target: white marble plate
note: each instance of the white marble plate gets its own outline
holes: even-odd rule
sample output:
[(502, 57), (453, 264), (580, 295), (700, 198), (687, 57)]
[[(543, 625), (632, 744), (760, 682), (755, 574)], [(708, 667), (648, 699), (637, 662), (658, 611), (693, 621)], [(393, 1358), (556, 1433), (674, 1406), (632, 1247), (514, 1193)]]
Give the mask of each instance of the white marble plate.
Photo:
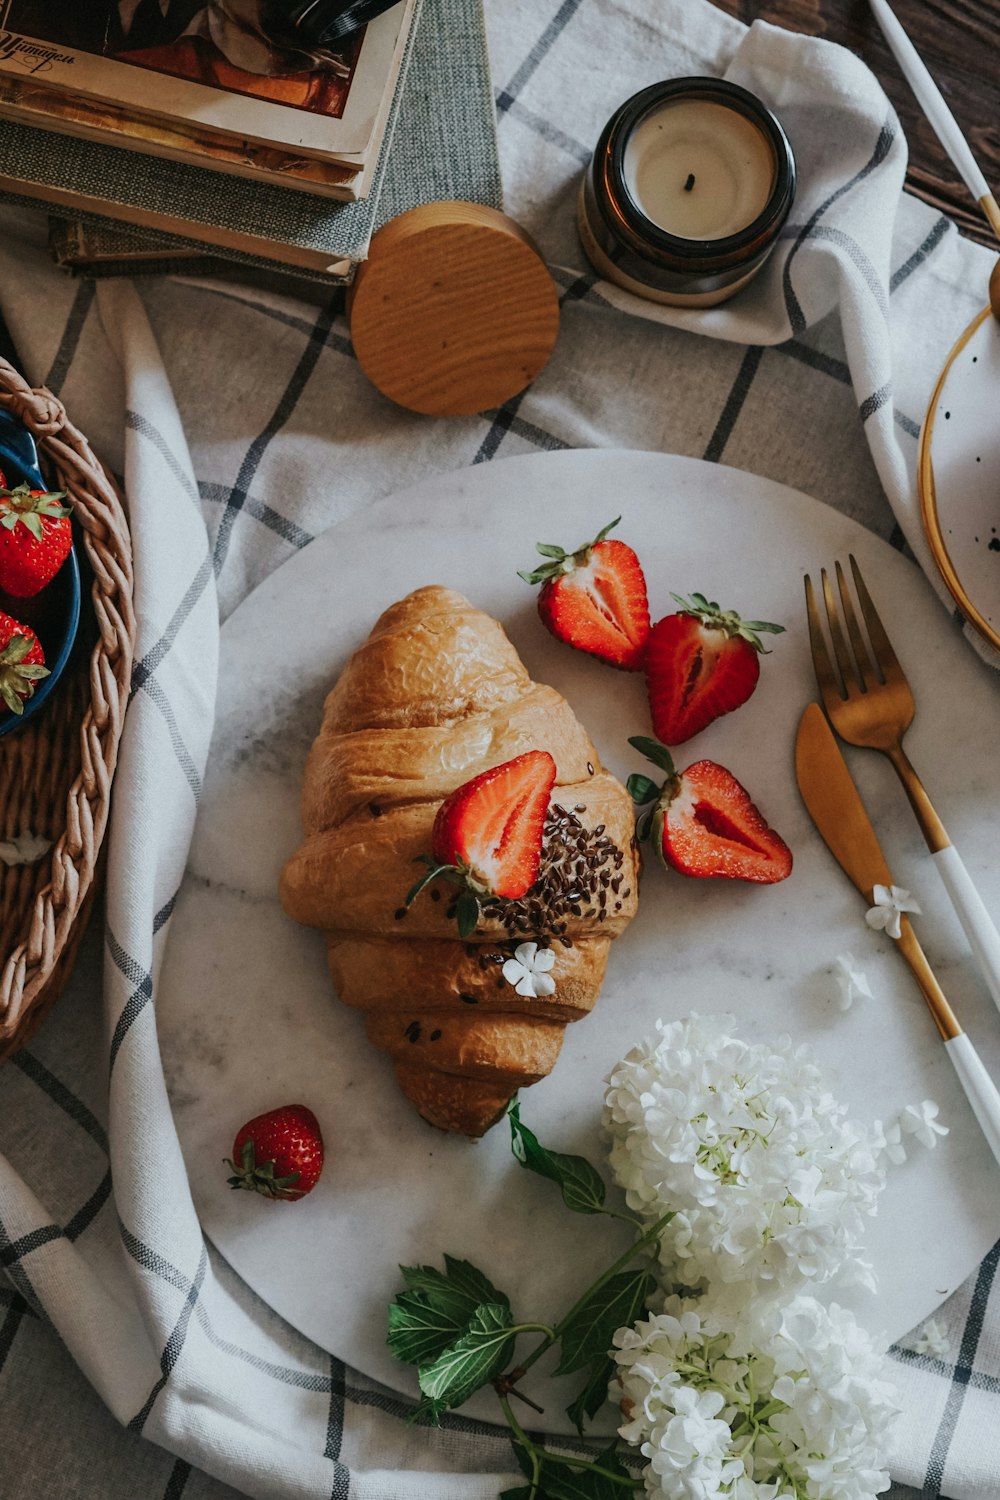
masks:
[(921, 436), (919, 472), (923, 518), (930, 546), (941, 574), (967, 620), (1000, 651), (1000, 322), (987, 307), (970, 324), (952, 351), (930, 403)]
[[(555, 1074), (523, 1094), (523, 1116), (547, 1144), (599, 1158), (601, 1078), (658, 1017), (732, 1009), (749, 1036), (787, 1031), (812, 1043), (840, 1093), (864, 1119), (891, 1118), (907, 1103), (935, 1097), (952, 1132), (933, 1153), (918, 1147), (892, 1178), (869, 1241), (883, 1290), (859, 1309), (867, 1324), (899, 1337), (922, 1319), (968, 1273), (1000, 1234), (1000, 1177), (976, 1129), (917, 992), (888, 940), (865, 928), (862, 904), (812, 829), (793, 782), (793, 732), (814, 689), (803, 618), (802, 572), (856, 552), (922, 705), (908, 744), (988, 904), (1000, 906), (999, 690), (910, 562), (840, 514), (788, 488), (719, 466), (658, 454), (587, 451), (523, 457), (443, 476), (376, 505), (318, 539), (259, 588), (225, 624), (216, 733), (188, 873), (173, 919), (156, 1008), (175, 1116), (203, 1226), (221, 1251), (265, 1301), (319, 1344), (399, 1391), (414, 1392), (412, 1376), (385, 1349), (385, 1307), (400, 1284), (396, 1265), (467, 1255), (511, 1294), (518, 1318), (555, 1318), (621, 1247), (620, 1226), (568, 1214), (553, 1188), (515, 1165), (502, 1124), (477, 1145), (430, 1130), (397, 1092), (388, 1060), (367, 1046), (360, 1017), (330, 995), (321, 937), (288, 921), (275, 898), (279, 869), (300, 838), (297, 804), (301, 771), (327, 688), (384, 605), (430, 581), (454, 586), (503, 620), (533, 675), (561, 689), (589, 728), (607, 764), (621, 776), (640, 766), (626, 736), (649, 731), (641, 676), (618, 673), (556, 643), (538, 623), (534, 593), (516, 577), (539, 540), (580, 544), (621, 510), (620, 534), (642, 553), (655, 616), (671, 610), (670, 592), (702, 591), (751, 617), (785, 622), (752, 700), (686, 746), (689, 759), (718, 758), (747, 786), (796, 854), (792, 878), (773, 888), (691, 881), (649, 865), (638, 918), (613, 947), (604, 991), (594, 1014), (569, 1028)], [(995, 1076), (1000, 1077), (1000, 1025), (889, 766), (872, 753), (849, 752), (898, 881), (917, 893), (927, 912), (918, 927), (945, 987)], [(291, 1100), (308, 1103), (322, 1120), (329, 1160), (318, 1189), (293, 1207), (228, 1190), (222, 1161), (243, 1118)], [(876, 996), (843, 1014), (834, 1000), (829, 965), (849, 948), (862, 959)], [(550, 1390), (546, 1424), (566, 1427)], [(472, 1411), (496, 1416), (491, 1392)]]

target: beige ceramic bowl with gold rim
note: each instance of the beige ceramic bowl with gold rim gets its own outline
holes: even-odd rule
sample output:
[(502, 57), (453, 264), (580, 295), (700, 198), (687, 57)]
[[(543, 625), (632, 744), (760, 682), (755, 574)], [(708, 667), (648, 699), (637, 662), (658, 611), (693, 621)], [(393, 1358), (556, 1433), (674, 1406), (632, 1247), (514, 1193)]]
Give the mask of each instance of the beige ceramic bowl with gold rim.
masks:
[(918, 463), (918, 482), (923, 524), (935, 562), (962, 615), (986, 641), (1000, 651), (1000, 322), (987, 307), (976, 316), (953, 347), (931, 398), (921, 433)]

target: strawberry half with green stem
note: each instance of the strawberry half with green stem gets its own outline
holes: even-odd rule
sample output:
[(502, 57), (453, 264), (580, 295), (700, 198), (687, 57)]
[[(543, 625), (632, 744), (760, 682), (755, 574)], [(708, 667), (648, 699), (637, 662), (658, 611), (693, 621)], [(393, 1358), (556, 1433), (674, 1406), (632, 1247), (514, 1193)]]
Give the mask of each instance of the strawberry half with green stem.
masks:
[(645, 653), (645, 672), (654, 734), (665, 744), (677, 745), (694, 736), (717, 718), (741, 706), (754, 693), (759, 677), (759, 655), (766, 654), (760, 633), (783, 633), (783, 626), (763, 621), (743, 621), (735, 611), (726, 611), (699, 593), (692, 593), (690, 600), (676, 594), (671, 595), (683, 608), (659, 621), (651, 630)]
[(692, 877), (734, 879), (763, 884), (780, 882), (792, 872), (792, 853), (776, 831), (769, 826), (743, 786), (721, 764), (702, 759), (678, 774), (668, 749), (657, 741), (640, 735), (628, 742), (668, 774), (662, 787), (645, 775), (635, 774), (628, 778), (627, 790), (639, 807), (655, 804), (639, 823), (639, 838), (650, 838), (662, 862)]
[(538, 878), (545, 818), (557, 770), (552, 755), (534, 749), (486, 771), (457, 788), (441, 805), (435, 817), (432, 834), (432, 854), (417, 857), (430, 867), (404, 898), (407, 907), (438, 877), (461, 888), (454, 904), (460, 937), (468, 937), (477, 927), (482, 899), (491, 896), (513, 901), (525, 895)]
[(231, 1188), (252, 1190), (271, 1200), (295, 1201), (309, 1193), (318, 1181), (324, 1163), (324, 1145), (318, 1121), (312, 1111), (300, 1104), (284, 1106), (255, 1117), (241, 1127), (234, 1140), (232, 1159), (225, 1160), (233, 1175), (227, 1179)]
[(55, 576), (70, 551), (72, 539), (69, 508), (58, 503), (65, 498), (65, 492), (43, 492), (22, 484), (10, 489), (5, 484), (0, 487), (0, 588), (15, 597), (26, 598), (37, 594)]
[(24, 711), (24, 702), (33, 695), (36, 683), (51, 674), (44, 664), (44, 653), (36, 635), (30, 628), (5, 613), (0, 612), (0, 701), (14, 714), (20, 716)]
[(611, 530), (621, 522), (619, 516), (590, 542), (570, 553), (556, 545), (536, 544), (536, 550), (549, 561), (533, 571), (520, 571), (518, 576), (531, 584), (543, 584), (537, 605), (543, 623), (557, 639), (624, 670), (641, 670), (650, 623), (645, 579), (636, 553), (624, 542), (607, 539)]

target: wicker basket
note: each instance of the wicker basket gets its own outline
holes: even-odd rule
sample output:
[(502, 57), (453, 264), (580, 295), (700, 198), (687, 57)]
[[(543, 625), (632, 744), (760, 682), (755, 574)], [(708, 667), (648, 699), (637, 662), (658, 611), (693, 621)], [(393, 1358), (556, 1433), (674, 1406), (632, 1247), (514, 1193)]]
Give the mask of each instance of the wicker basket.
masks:
[(39, 1025), (70, 970), (94, 894), (97, 866), (108, 817), (112, 782), (129, 690), (135, 630), (131, 546), (124, 509), (117, 487), (68, 418), (61, 403), (45, 388), (33, 390), (4, 359), (0, 359), (0, 407), (16, 415), (36, 439), (43, 464), (72, 502), (75, 525), (83, 540), (83, 571), (92, 581), (88, 599), (85, 591), (77, 644), (49, 704), (20, 729), (0, 739), (0, 842), (30, 831), (53, 841), (53, 847), (38, 863), (8, 865), (0, 860), (0, 1063), (22, 1046)]

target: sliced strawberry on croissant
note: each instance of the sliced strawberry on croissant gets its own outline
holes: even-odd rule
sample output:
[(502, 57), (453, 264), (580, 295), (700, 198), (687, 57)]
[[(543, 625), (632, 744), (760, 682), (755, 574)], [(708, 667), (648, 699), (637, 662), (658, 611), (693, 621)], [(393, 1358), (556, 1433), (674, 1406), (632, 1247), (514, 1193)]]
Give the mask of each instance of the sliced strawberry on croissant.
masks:
[(641, 822), (641, 837), (650, 837), (663, 863), (693, 877), (734, 879), (757, 883), (777, 883), (792, 873), (792, 854), (780, 836), (767, 823), (744, 788), (729, 771), (714, 761), (700, 760), (678, 774), (668, 750), (655, 740), (636, 736), (628, 742), (668, 773), (662, 788), (645, 775), (632, 775), (626, 787), (640, 807), (655, 801), (655, 805)]
[(639, 559), (631, 547), (618, 540), (607, 540), (609, 532), (620, 522), (620, 517), (601, 530), (595, 539), (573, 552), (548, 544), (537, 544), (536, 551), (549, 560), (533, 571), (517, 574), (529, 584), (543, 584), (538, 603), (540, 618), (553, 635), (559, 640), (624, 670), (641, 670), (650, 624), (646, 585)]
[(660, 620), (651, 630), (645, 653), (645, 667), (653, 731), (662, 743), (675, 746), (694, 736), (717, 718), (739, 707), (754, 693), (759, 677), (759, 655), (765, 651), (759, 633), (782, 633), (784, 627), (764, 621), (743, 621), (735, 611), (723, 611), (718, 604), (695, 592), (689, 600), (675, 594), (671, 596), (682, 606), (680, 610)]
[(439, 807), (432, 830), (432, 855), (420, 857), (430, 868), (405, 897), (407, 907), (434, 879), (442, 877), (461, 887), (455, 912), (461, 937), (472, 934), (478, 922), (481, 898), (492, 895), (509, 901), (523, 897), (538, 878), (545, 818), (556, 772), (554, 758), (546, 751), (532, 750), (490, 769), (458, 787)]

